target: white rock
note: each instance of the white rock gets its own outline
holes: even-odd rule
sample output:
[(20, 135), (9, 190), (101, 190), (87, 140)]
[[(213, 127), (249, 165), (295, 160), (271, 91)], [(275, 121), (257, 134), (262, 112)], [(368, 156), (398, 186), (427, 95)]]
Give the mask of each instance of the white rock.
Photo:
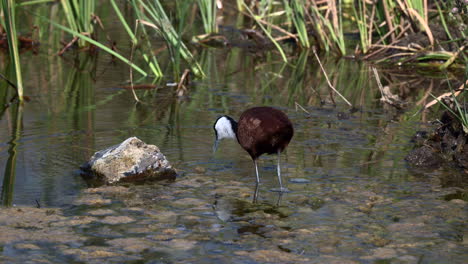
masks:
[(176, 172), (172, 167), (166, 157), (162, 154), (157, 146), (153, 145), (148, 145), (136, 137), (132, 137), (119, 144), (97, 152), (93, 155), (89, 162), (81, 168), (86, 172), (85, 176), (90, 176), (102, 183), (116, 183), (122, 181), (130, 182), (135, 181), (166, 179), (175, 178)]

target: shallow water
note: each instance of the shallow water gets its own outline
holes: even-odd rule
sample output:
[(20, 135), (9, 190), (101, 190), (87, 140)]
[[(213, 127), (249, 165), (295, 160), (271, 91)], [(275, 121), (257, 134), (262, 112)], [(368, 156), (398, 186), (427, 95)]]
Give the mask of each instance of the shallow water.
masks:
[[(284, 70), (279, 78), (266, 87), (262, 87), (262, 81), (271, 81), (269, 69), (253, 73), (246, 69), (228, 77), (218, 77), (227, 71), (220, 62), (220, 70), (212, 74), (205, 80), (198, 81), (191, 87), (188, 95), (182, 98), (174, 98), (170, 92), (170, 88), (164, 87), (143, 97), (143, 104), (135, 104), (130, 92), (120, 88), (128, 77), (111, 67), (94, 82), (87, 73), (64, 70), (62, 81), (52, 82), (41, 81), (37, 71), (27, 83), (27, 95), (32, 99), (22, 107), (21, 128), (16, 140), (16, 177), (13, 194), (13, 203), (19, 205), (34, 205), (37, 199), (43, 206), (64, 206), (86, 185), (78, 174), (78, 168), (96, 151), (120, 142), (129, 136), (136, 136), (148, 143), (157, 145), (180, 172), (180, 178), (200, 167), (206, 168), (208, 175), (221, 174), (253, 184), (252, 165), (248, 155), (233, 141), (222, 141), (218, 153), (212, 154), (213, 133), (212, 124), (218, 115), (227, 114), (237, 118), (244, 109), (257, 105), (271, 105), (282, 109), (290, 116), (295, 128), (295, 136), (283, 158), (284, 177), (289, 178), (304, 178), (311, 181), (319, 179), (350, 180), (357, 176), (374, 177), (392, 182), (405, 181), (408, 174), (403, 158), (407, 150), (411, 148), (409, 140), (419, 125), (416, 120), (399, 123), (392, 120), (392, 113), (385, 112), (364, 89), (377, 89), (371, 85), (359, 89), (370, 103), (362, 105), (356, 100), (357, 112), (349, 114), (349, 107), (342, 103), (335, 107), (330, 102), (322, 106), (313, 95), (306, 95), (313, 88), (324, 92), (323, 97), (327, 97), (327, 89), (325, 85), (311, 80), (296, 92), (290, 84), (295, 82), (291, 76), (291, 69)], [(2, 133), (1, 171), (5, 171), (12, 139), (15, 108), (7, 110), (1, 121), (2, 130), (9, 133)], [(265, 186), (274, 187), (276, 183), (275, 156), (265, 156), (260, 163), (260, 175)], [(342, 67), (359, 71), (340, 72), (345, 86), (360, 71), (368, 71), (367, 67), (352, 61), (341, 61)], [(216, 50), (207, 55), (214, 63), (231, 54)], [(74, 77), (79, 80), (69, 88), (62, 82)], [(295, 101), (304, 106), (309, 113), (295, 107)], [(316, 78), (311, 74), (307, 78)]]
[[(466, 258), (466, 204), (457, 194), (466, 186), (458, 169), (412, 170), (403, 159), (412, 146), (411, 138), (417, 130), (427, 127), (425, 114), (412, 115), (421, 107), (417, 103), (424, 97), (431, 100), (422, 88), (430, 86), (437, 93), (441, 79), (422, 76), (414, 70), (403, 73), (380, 69), (382, 81), (411, 104), (406, 110), (398, 110), (379, 101), (380, 93), (369, 65), (349, 60), (322, 59), (332, 83), (354, 105), (354, 112), (335, 93), (332, 98), (326, 80), (312, 54), (296, 54), (289, 65), (283, 65), (277, 56), (267, 52), (263, 58), (238, 48), (230, 50), (204, 49), (200, 51), (207, 79), (193, 81), (184, 97), (174, 97), (170, 79), (163, 80), (156, 91), (137, 91), (143, 102), (135, 105), (131, 92), (122, 88), (128, 79), (128, 68), (119, 63), (113, 64), (107, 55), (99, 54), (95, 62), (85, 63), (84, 56), (77, 67), (69, 57), (61, 58), (49, 56), (53, 51), (41, 46), (39, 55), (24, 54), (26, 94), (32, 99), (22, 106), (12, 105), (0, 118), (0, 167), (3, 205), (55, 207), (64, 215), (54, 220), (42, 215), (49, 226), (39, 226), (43, 233), (64, 232), (73, 236), (63, 241), (23, 234), (19, 240), (5, 235), (1, 241), (0, 260), (22, 263), (27, 255), (51, 261), (101, 262), (175, 263), (180, 262), (261, 263), (462, 263)], [(276, 156), (263, 156), (258, 164), (261, 180), (258, 205), (251, 204), (255, 186), (254, 168), (248, 154), (234, 141), (223, 140), (217, 153), (212, 153), (213, 134), (212, 123), (222, 113), (237, 118), (246, 108), (259, 105), (275, 106), (286, 112), (294, 124), (295, 136), (282, 158), (283, 180), (291, 192), (280, 197), (269, 189), (277, 187)], [(79, 167), (96, 151), (118, 143), (134, 135), (147, 143), (157, 145), (179, 172), (176, 182), (129, 187), (120, 192), (89, 189), (79, 174)], [(6, 223), (4, 233), (15, 236)], [(91, 197), (99, 202), (78, 202)], [(113, 219), (108, 216), (126, 216), (130, 219)], [(454, 175), (461, 180), (445, 180)], [(94, 256), (97, 251), (107, 253)], [(109, 210), (96, 213), (97, 209)]]

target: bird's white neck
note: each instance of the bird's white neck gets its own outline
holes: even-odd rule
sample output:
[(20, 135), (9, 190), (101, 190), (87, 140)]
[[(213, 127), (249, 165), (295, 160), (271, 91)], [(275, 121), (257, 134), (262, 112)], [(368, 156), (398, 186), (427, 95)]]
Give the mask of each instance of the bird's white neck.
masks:
[(231, 117), (227, 116), (221, 116), (221, 117), (217, 119), (214, 125), (214, 129), (216, 133), (217, 140), (220, 140), (224, 138), (231, 138), (235, 139), (236, 138), (237, 128), (237, 122), (232, 119)]

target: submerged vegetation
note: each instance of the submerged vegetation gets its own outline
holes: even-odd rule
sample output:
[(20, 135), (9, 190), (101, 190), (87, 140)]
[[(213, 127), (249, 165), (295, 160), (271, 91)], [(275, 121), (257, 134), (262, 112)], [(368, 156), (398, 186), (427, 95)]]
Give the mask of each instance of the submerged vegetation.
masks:
[[(185, 69), (189, 69), (192, 74), (198, 77), (205, 77), (196, 46), (237, 47), (239, 39), (249, 41), (249, 49), (256, 52), (276, 48), (284, 62), (297, 58), (295, 51), (316, 48), (320, 51), (339, 57), (346, 56), (378, 62), (402, 65), (407, 64), (436, 67), (441, 70), (464, 67), (467, 60), (467, 49), (468, 1), (386, 0), (378, 1), (356, 0), (265, 0), (257, 1), (243, 0), (229, 1), (217, 0), (177, 1), (119, 0), (86, 1), (68, 0), (19, 1), (1, 0), (1, 30), (8, 43), (10, 57), (15, 66), (15, 75), (6, 77), (16, 81), (19, 97), (22, 101), (22, 78), (18, 48), (20, 47), (15, 17), (19, 11), (41, 18), (33, 24), (22, 25), (30, 28), (37, 27), (39, 32), (47, 28), (40, 20), (54, 25), (58, 33), (63, 32), (63, 47), (58, 54), (62, 55), (75, 47), (82, 51), (98, 52), (103, 51), (118, 59), (143, 76), (153, 76), (156, 80), (172, 72), (173, 81), (187, 75)], [(120, 25), (128, 33), (128, 42), (132, 47), (130, 52), (124, 52), (121, 47), (127, 43), (121, 39), (117, 41), (109, 38), (106, 28), (108, 21), (100, 18), (109, 11), (104, 5), (110, 6)], [(39, 34), (43, 38), (33, 39), (33, 43), (50, 44), (43, 34)], [(170, 65), (162, 65), (158, 60), (163, 56), (169, 56)], [(238, 31), (238, 38), (232, 38), (231, 31)], [(31, 13), (31, 6), (42, 7)], [(130, 70), (130, 80), (133, 87), (133, 74)], [(57, 16), (57, 9), (63, 11)], [(201, 20), (201, 24), (193, 23)], [(190, 44), (187, 39), (194, 40)]]

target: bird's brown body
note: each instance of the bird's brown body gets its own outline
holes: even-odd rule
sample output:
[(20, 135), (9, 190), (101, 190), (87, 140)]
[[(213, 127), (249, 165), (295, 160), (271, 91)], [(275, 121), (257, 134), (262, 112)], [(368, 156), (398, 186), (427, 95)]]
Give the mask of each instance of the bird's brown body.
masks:
[(292, 124), (286, 115), (282, 111), (269, 107), (254, 107), (243, 112), (238, 121), (237, 134), (237, 139), (242, 148), (246, 150), (254, 160), (263, 154), (276, 154), (283, 151), (288, 145), (294, 133)]

